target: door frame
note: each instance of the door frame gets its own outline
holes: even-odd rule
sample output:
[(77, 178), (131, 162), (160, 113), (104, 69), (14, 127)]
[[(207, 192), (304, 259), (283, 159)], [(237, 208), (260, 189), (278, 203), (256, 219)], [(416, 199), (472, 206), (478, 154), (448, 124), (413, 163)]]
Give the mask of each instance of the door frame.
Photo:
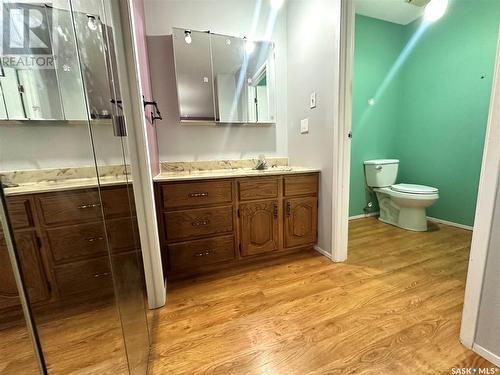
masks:
[(348, 250), (349, 193), (350, 183), (351, 134), (352, 124), (352, 81), (353, 73), (354, 51), (355, 11), (353, 0), (341, 0), (340, 30), (340, 49), (339, 82), (338, 128), (334, 136), (333, 163), (333, 191), (337, 193), (332, 196), (332, 220), (333, 224), (332, 243), (332, 261), (337, 262), (343, 262), (347, 260)]
[[(485, 357), (484, 351), (474, 345), (482, 289), (495, 202), (499, 180), (500, 162), (500, 29), (499, 31), (496, 59), (483, 157), (469, 262), (460, 335), (460, 339), (463, 345)], [(343, 0), (341, 12), (340, 61), (339, 116), (339, 127), (337, 136), (334, 140), (334, 186), (339, 194), (333, 199), (333, 215), (334, 226), (332, 242), (334, 261), (346, 261), (348, 253), (348, 240), (350, 168), (351, 147), (352, 111), (352, 74), (354, 59), (355, 11), (353, 0)]]
[[(460, 335), (460, 339), (463, 345), (476, 351), (474, 344), (485, 271), (495, 204), (499, 179), (500, 161), (500, 29), (499, 32), (496, 59), (490, 103), (487, 129), (486, 133), (476, 209), (468, 270)], [(484, 352), (479, 354), (484, 356)]]

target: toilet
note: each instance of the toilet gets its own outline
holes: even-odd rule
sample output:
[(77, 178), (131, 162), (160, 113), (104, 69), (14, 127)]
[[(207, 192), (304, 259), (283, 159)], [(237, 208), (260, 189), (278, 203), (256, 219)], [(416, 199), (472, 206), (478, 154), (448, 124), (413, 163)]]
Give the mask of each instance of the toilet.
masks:
[(427, 221), (426, 208), (434, 204), (439, 199), (439, 192), (437, 188), (427, 186), (401, 183), (402, 184), (395, 184), (397, 176), (399, 164), (399, 160), (395, 159), (382, 159), (378, 160), (369, 160), (364, 162), (366, 180), (367, 184), (376, 194), (379, 203), (380, 211), (379, 220), (383, 222), (397, 226), (404, 229), (415, 231), (427, 231)]

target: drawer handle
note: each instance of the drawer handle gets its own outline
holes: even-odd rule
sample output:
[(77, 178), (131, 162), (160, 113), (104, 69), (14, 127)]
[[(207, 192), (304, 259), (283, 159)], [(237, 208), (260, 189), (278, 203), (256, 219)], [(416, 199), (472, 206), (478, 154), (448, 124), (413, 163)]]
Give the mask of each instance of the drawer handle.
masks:
[(203, 251), (199, 253), (194, 254), (193, 256), (196, 257), (203, 257), (213, 255), (215, 254), (215, 251), (211, 250), (206, 250), (208, 251)]
[(192, 222), (192, 226), (196, 227), (201, 226), (205, 226), (209, 224), (210, 222), (210, 220), (206, 219), (199, 219), (199, 220)]
[(80, 209), (83, 209), (96, 208), (101, 206), (101, 204), (99, 203), (94, 203), (90, 204), (83, 204), (77, 207)]
[(289, 202), (287, 202), (286, 208), (287, 214), (287, 216), (291, 216), (291, 203)]
[(106, 277), (110, 275), (110, 273), (108, 272), (105, 272), (101, 273), (97, 273), (92, 276), (95, 278)]
[(193, 193), (189, 193), (188, 197), (189, 196), (191, 198), (204, 197), (208, 197), (208, 192), (197, 192)]
[(88, 238), (87, 241), (90, 242), (101, 241), (105, 239), (103, 237), (99, 237), (95, 238), (96, 237), (90, 237), (92, 238)]

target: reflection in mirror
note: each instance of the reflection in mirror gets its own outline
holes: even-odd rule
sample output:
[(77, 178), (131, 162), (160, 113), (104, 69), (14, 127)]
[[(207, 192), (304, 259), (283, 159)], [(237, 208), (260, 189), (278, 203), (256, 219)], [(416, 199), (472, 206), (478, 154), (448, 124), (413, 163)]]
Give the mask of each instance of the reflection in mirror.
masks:
[(32, 120), (64, 120), (61, 98), (60, 96), (56, 71), (52, 69), (21, 69), (17, 71), (19, 80), (20, 90), (22, 94), (23, 101), (26, 117)]
[(174, 56), (180, 114), (180, 122), (202, 121), (226, 124), (249, 124), (253, 123), (268, 124), (276, 123), (276, 109), (274, 43), (270, 41), (250, 41), (243, 38), (177, 28), (173, 28)]
[(50, 25), (54, 31), (52, 34), (52, 40), (54, 48), (57, 57), (55, 62), (60, 94), (63, 108), (65, 120), (85, 120), (87, 116), (80, 72), (78, 64), (78, 58), (75, 46), (75, 39), (70, 11), (65, 9), (53, 8), (50, 20), (55, 24)]
[(248, 100), (249, 123), (270, 123), (275, 122), (275, 115), (274, 111), (275, 103), (274, 62), (274, 47), (272, 42), (247, 42), (253, 43), (252, 47), (246, 49), (248, 53), (248, 64), (246, 82), (247, 82)]
[(22, 94), (20, 90), (20, 84), (17, 71), (16, 69), (8, 67), (4, 67), (3, 70), (4, 74), (0, 81), (3, 90), (3, 96), (7, 114), (8, 119), (15, 120), (22, 120), (27, 119), (22, 98)]
[(234, 37), (212, 34), (211, 37), (214, 82), (216, 117), (216, 122), (227, 123), (246, 123), (248, 119), (247, 101), (245, 87), (246, 70), (245, 57), (245, 44), (243, 39)]
[(203, 32), (174, 28), (173, 35), (174, 53), (180, 116), (180, 121), (215, 121), (212, 70), (210, 39), (210, 34)]

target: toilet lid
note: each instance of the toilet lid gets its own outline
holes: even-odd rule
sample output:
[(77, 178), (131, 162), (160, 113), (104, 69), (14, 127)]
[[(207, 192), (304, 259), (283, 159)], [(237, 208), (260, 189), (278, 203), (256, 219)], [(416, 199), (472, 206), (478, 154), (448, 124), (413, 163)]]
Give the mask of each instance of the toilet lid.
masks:
[(406, 193), (415, 194), (433, 194), (438, 193), (438, 189), (436, 188), (427, 186), (411, 184), (397, 184), (391, 186), (391, 189), (395, 191)]

